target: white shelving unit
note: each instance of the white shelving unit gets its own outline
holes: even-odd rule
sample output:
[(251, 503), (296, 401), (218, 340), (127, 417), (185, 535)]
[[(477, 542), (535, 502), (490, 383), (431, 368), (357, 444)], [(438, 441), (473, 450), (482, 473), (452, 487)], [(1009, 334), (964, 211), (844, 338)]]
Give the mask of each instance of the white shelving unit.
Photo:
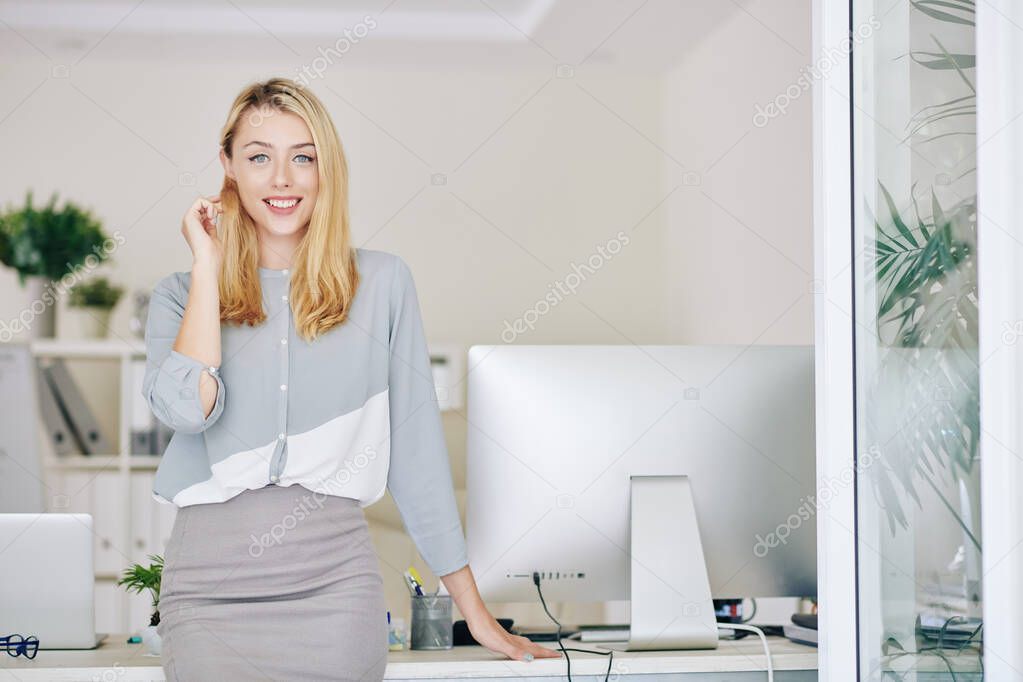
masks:
[[(148, 554), (162, 554), (173, 525), (176, 507), (157, 503), (151, 496), (153, 478), (160, 456), (130, 452), (132, 401), (143, 400), (132, 384), (132, 362), (145, 358), (144, 342), (132, 339), (76, 340), (46, 339), (29, 342), (32, 355), (37, 359), (61, 359), (109, 363), (118, 373), (118, 399), (112, 407), (118, 410), (116, 439), (112, 439), (118, 452), (89, 455), (57, 456), (48, 440), (41, 441), (44, 480), (47, 487), (46, 510), (54, 512), (84, 512), (92, 514), (94, 521), (94, 562), (96, 581), (96, 627), (101, 632), (133, 633), (149, 623), (151, 602), (148, 594), (130, 594), (116, 583), (125, 569), (134, 563), (148, 563)], [(79, 386), (87, 394), (90, 386)]]

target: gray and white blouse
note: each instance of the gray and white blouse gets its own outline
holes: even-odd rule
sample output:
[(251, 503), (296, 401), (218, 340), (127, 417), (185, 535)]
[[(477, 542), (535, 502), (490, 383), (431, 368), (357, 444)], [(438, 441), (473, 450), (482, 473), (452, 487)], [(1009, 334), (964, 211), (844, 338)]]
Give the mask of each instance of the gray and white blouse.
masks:
[(283, 486), (300, 485), (312, 492), (354, 498), (365, 508), (390, 490), (407, 530), (433, 573), (444, 576), (467, 564), (465, 544), (453, 491), (449, 463), (415, 285), (409, 267), (395, 254), (356, 248), (360, 282), (347, 320), (310, 343), (298, 336), (289, 301), (289, 270), (258, 268), (267, 320), (259, 326), (222, 324), (218, 393), (214, 408), (205, 418), (198, 388), (205, 364), (172, 349), (187, 303), (191, 273), (175, 272), (159, 281), (152, 294), (145, 335), (147, 362), (142, 392), (156, 417), (175, 431), (156, 471), (153, 498), (179, 507), (226, 501), (239, 493), (271, 484)]

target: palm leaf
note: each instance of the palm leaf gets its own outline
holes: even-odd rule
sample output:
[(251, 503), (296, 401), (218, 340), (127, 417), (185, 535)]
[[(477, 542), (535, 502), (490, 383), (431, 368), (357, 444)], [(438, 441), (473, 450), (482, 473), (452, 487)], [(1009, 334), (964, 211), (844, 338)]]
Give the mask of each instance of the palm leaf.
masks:
[[(911, 0), (911, 5), (919, 11), (935, 19), (945, 22), (974, 26), (973, 16), (975, 12), (974, 3), (965, 1), (937, 0)], [(939, 7), (951, 11), (945, 11)]]
[[(941, 70), (969, 68), (974, 68), (976, 65), (976, 56), (971, 54), (951, 54), (920, 51), (914, 51), (909, 54), (914, 62), (928, 69)], [(928, 57), (931, 59), (924, 59)]]
[[(921, 218), (915, 192), (911, 194), (912, 218), (903, 217), (888, 189), (879, 183), (879, 193), (887, 210), (885, 221), (874, 219), (875, 230), (873, 279), (878, 289), (878, 329), (888, 329), (889, 346), (884, 349), (874, 381), (867, 389), (872, 396), (884, 396), (893, 403), (867, 410), (870, 432), (887, 438), (885, 463), (869, 473), (891, 529), (909, 527), (902, 500), (922, 508), (915, 480), (925, 480), (931, 490), (935, 477), (958, 477), (968, 474), (976, 462), (979, 442), (979, 370), (975, 361), (977, 330), (975, 248), (976, 199), (943, 207), (933, 188), (930, 193), (930, 223)], [(937, 392), (950, 398), (936, 401)], [(952, 510), (950, 503), (942, 497), (942, 504)]]

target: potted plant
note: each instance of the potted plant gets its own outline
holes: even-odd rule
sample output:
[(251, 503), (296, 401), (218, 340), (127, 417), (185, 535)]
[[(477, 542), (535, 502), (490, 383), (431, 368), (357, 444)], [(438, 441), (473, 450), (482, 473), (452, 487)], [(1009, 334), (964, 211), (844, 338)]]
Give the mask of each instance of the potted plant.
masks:
[(32, 192), (28, 191), (24, 207), (0, 212), (0, 262), (16, 270), (22, 287), (27, 286), (31, 303), (28, 308), (33, 314), (30, 322), (24, 322), (34, 338), (53, 337), (54, 329), (56, 296), (48, 289), (54, 281), (72, 273), (90, 258), (99, 261), (107, 255), (102, 247), (107, 240), (99, 222), (86, 210), (70, 202), (58, 208), (56, 192), (44, 207), (34, 207), (32, 201)]
[(107, 336), (111, 312), (124, 293), (123, 287), (111, 284), (106, 277), (98, 277), (91, 280), (75, 284), (70, 291), (68, 304), (67, 315), (62, 315), (61, 336), (92, 338), (103, 338)]
[(153, 610), (149, 625), (142, 630), (141, 637), (151, 655), (161, 655), (161, 641), (157, 630), (160, 620), (158, 608), (164, 558), (159, 555), (148, 555), (152, 563), (147, 568), (137, 563), (125, 570), (123, 576), (116, 584), (125, 586), (127, 590), (140, 594), (144, 590), (148, 590), (152, 598)]

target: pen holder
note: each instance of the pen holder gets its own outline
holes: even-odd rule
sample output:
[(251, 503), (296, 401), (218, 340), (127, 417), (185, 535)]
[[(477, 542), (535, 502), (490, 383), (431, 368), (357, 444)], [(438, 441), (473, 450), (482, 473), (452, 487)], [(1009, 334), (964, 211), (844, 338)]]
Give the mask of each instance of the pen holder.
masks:
[(411, 597), (411, 615), (410, 650), (432, 650), (449, 649), (453, 647), (452, 601), (450, 595), (416, 595)]

